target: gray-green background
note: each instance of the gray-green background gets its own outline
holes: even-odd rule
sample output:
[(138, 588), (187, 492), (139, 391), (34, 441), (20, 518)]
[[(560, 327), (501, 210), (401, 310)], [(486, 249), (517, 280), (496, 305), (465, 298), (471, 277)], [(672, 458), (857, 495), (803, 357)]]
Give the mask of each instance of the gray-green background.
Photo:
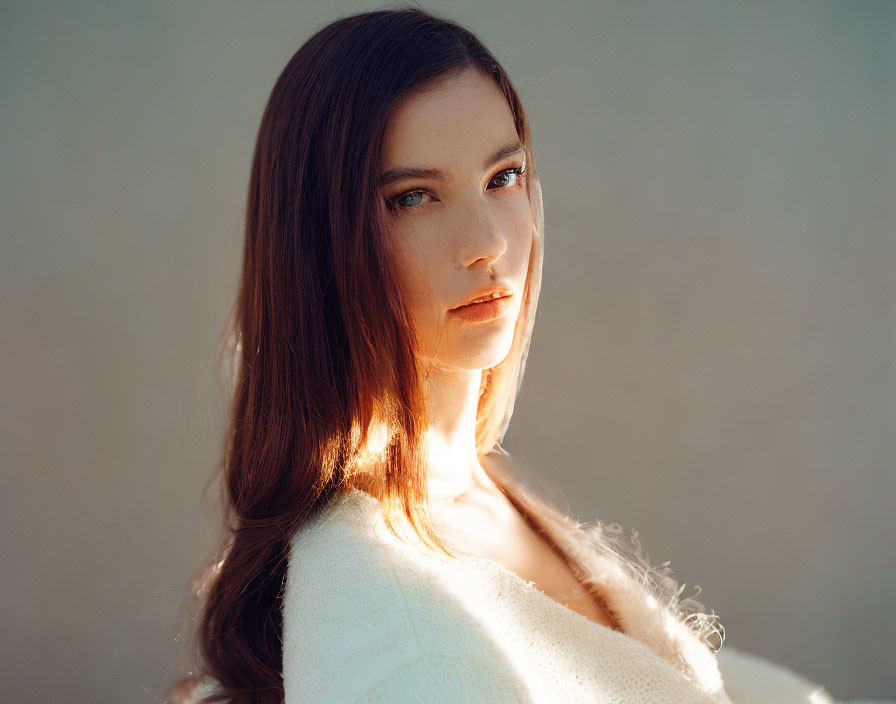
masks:
[[(793, 668), (844, 699), (896, 695), (896, 478), (896, 189), (894, 125), (896, 6), (893, 2), (687, 2), (424, 2), (475, 30), (507, 67), (529, 111), (547, 213), (544, 284), (526, 377), (505, 446), (564, 491), (573, 513), (637, 528), (654, 564), (668, 560), (680, 580), (704, 588), (699, 598), (721, 616), (730, 644)], [(210, 551), (217, 528), (216, 490), (200, 501), (225, 426), (223, 395), (212, 373), (217, 340), (235, 289), (250, 156), (261, 113), (275, 78), (301, 43), (330, 20), (374, 5), (356, 2), (167, 2), (4, 3), (0, 16), (2, 279), (2, 540), (3, 700), (21, 702), (158, 702), (163, 686), (180, 672), (178, 645), (185, 631), (177, 616), (192, 572)]]

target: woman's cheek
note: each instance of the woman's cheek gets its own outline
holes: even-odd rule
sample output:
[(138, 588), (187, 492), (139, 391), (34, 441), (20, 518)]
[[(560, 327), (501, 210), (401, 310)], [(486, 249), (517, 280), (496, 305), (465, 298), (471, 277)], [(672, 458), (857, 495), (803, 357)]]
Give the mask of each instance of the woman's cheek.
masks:
[(513, 210), (510, 230), (513, 234), (514, 242), (513, 247), (520, 252), (519, 257), (524, 258), (527, 262), (531, 248), (533, 235), (534, 223), (528, 200), (522, 198), (517, 201)]
[(425, 327), (431, 325), (433, 301), (431, 277), (431, 264), (427, 257), (427, 246), (421, 238), (406, 233), (396, 239), (396, 243), (392, 250), (397, 266), (400, 290), (406, 307), (411, 312), (416, 324)]

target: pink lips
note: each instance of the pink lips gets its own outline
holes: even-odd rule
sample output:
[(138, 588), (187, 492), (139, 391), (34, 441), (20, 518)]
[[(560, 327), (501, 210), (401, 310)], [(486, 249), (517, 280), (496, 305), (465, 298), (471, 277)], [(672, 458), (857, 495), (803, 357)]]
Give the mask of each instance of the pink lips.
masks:
[(506, 314), (510, 309), (513, 298), (512, 294), (482, 302), (469, 304), (448, 310), (450, 313), (459, 317), (469, 322), (483, 322), (492, 320), (500, 317)]

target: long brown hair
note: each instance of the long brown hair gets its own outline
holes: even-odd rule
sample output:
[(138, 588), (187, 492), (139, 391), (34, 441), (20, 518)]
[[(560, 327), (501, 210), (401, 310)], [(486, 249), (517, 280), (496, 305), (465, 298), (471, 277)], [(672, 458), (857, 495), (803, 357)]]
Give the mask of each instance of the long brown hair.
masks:
[[(213, 681), (216, 688), (201, 701), (277, 704), (283, 701), (281, 596), (291, 538), (304, 522), (339, 494), (361, 482), (383, 502), (385, 522), (394, 533), (397, 520), (407, 520), (424, 543), (451, 555), (429, 521), (421, 439), (427, 425), (415, 332), (383, 244), (386, 231), (377, 184), (382, 136), (391, 110), (401, 98), (446, 75), (474, 67), (493, 79), (507, 100), (527, 156), (527, 188), (533, 211), (533, 244), (523, 301), (509, 355), (499, 364), (482, 372), (476, 430), (477, 453), (508, 456), (501, 446), (523, 375), (541, 280), (543, 221), (540, 192), (526, 115), (506, 71), (470, 30), (414, 6), (356, 14), (330, 23), (307, 40), (287, 64), (275, 84), (262, 117), (251, 166), (241, 275), (221, 358), (229, 361), (232, 407), (220, 463), (224, 524), (219, 547), (194, 580), (194, 596), (200, 600), (191, 676), (175, 683), (168, 695), (187, 702), (199, 681)], [(512, 476), (493, 470), (496, 485), (511, 492)]]

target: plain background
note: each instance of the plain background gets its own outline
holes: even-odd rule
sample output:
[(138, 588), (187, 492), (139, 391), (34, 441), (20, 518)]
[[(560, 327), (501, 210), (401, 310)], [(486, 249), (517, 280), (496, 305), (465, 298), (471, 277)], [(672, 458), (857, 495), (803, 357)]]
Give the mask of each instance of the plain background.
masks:
[[(561, 490), (579, 519), (601, 518), (638, 531), (654, 565), (669, 559), (678, 579), (721, 617), (729, 644), (790, 667), (842, 698), (885, 698), (896, 694), (896, 504), (896, 207), (894, 116), (896, 4), (889, 2), (468, 2), (423, 4), (474, 29), (510, 71), (530, 116), (546, 214), (544, 284), (526, 375), (505, 446)], [(216, 490), (200, 501), (224, 431), (224, 398), (213, 374), (215, 347), (236, 288), (250, 156), (262, 111), (276, 77), (299, 46), (322, 25), (374, 4), (327, 2), (4, 3), (0, 16), (2, 299), (3, 592), (3, 699), (21, 702), (159, 702), (164, 686), (182, 672), (178, 649), (188, 626), (177, 619), (192, 573), (211, 550), (217, 530)]]

